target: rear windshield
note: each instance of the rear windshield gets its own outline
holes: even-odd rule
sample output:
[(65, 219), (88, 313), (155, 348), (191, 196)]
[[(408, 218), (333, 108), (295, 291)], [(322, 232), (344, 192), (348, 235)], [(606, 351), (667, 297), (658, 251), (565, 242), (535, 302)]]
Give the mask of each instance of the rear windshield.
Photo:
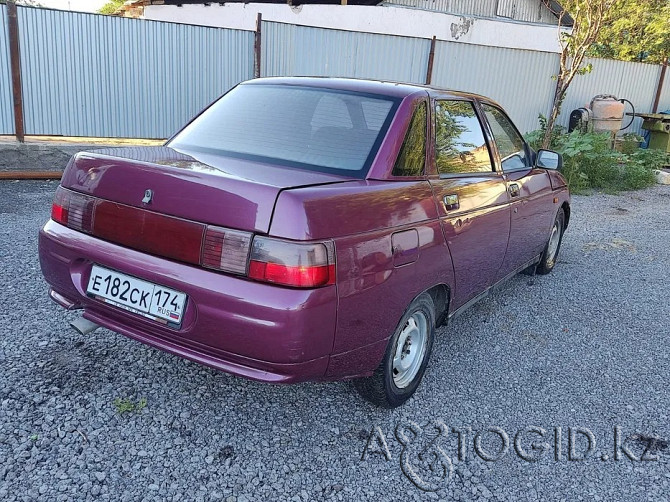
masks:
[(198, 151), (277, 164), (316, 171), (328, 172), (361, 178), (365, 176), (391, 121), (399, 100), (389, 97), (319, 88), (264, 84), (260, 85), (238, 85), (222, 97), (177, 135), (169, 144), (173, 148)]

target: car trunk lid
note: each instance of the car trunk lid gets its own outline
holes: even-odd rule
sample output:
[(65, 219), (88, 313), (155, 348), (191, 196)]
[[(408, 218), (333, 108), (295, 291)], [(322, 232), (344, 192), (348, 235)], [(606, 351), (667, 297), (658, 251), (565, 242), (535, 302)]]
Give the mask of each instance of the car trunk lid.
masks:
[(140, 147), (107, 149), (80, 153), (73, 158), (63, 176), (61, 183), (63, 187), (109, 201), (153, 212), (208, 224), (258, 233), (268, 233), (276, 200), (282, 190), (293, 188), (343, 182), (351, 178), (336, 175), (277, 166), (220, 156), (180, 151), (167, 147)]

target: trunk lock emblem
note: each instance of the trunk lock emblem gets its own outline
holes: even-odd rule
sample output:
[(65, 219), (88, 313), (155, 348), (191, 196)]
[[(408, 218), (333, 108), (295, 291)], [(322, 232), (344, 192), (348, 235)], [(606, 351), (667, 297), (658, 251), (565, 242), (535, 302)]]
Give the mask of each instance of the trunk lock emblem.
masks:
[(150, 204), (152, 200), (153, 196), (153, 192), (151, 189), (147, 189), (144, 193), (144, 198), (142, 199), (142, 203), (145, 204)]

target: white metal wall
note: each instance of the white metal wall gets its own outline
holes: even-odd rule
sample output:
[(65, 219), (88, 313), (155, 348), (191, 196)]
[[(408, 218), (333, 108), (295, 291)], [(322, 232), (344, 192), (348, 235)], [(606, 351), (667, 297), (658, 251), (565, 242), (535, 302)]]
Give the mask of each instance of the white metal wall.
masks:
[[(580, 107), (587, 106), (594, 96), (600, 94), (611, 94), (620, 99), (624, 98), (630, 100), (634, 105), (637, 112), (644, 113), (651, 113), (661, 67), (657, 65), (602, 59), (591, 59), (587, 62), (592, 63), (593, 69), (589, 74), (576, 76), (568, 89), (563, 105), (559, 123), (567, 127), (570, 111)], [(634, 123), (623, 132), (640, 132), (641, 119), (635, 119)], [(624, 125), (628, 122), (629, 118), (625, 116)], [(628, 104), (625, 111), (630, 112)]]
[(556, 73), (559, 59), (557, 54), (481, 46), (440, 41), (436, 45), (432, 83), (437, 86), (450, 89), (476, 93), (486, 96), (498, 102), (503, 106), (517, 126), (524, 133), (538, 128), (538, 113), (549, 114), (555, 84), (550, 77)]
[(14, 121), (13, 106), (9, 52), (9, 40), (7, 30), (7, 9), (4, 4), (0, 4), (0, 135), (14, 133)]
[(316, 28), (263, 21), (262, 39), (261, 76), (326, 76), (366, 78), (416, 83), (424, 83), (426, 75), (430, 45), (430, 40), (424, 39)]
[(205, 106), (240, 81), (253, 77), (253, 32), (203, 27), (25, 7), (18, 7), (25, 124), (25, 134), (40, 135), (165, 138), (169, 136)]

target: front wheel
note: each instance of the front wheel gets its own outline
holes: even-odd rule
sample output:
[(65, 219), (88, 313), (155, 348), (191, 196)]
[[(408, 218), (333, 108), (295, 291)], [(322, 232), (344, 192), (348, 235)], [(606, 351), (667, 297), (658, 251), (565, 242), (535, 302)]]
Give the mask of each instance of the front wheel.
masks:
[(542, 274), (549, 274), (553, 269), (556, 263), (560, 249), (564, 228), (565, 217), (563, 209), (559, 209), (550, 233), (550, 236), (540, 261), (537, 266), (537, 273)]
[(433, 344), (435, 325), (434, 303), (429, 295), (424, 293), (418, 297), (411, 303), (390, 339), (383, 359), (379, 366), (370, 377), (354, 380), (354, 385), (358, 392), (367, 400), (379, 406), (386, 408), (394, 408), (401, 405), (414, 394), (424, 374)]

